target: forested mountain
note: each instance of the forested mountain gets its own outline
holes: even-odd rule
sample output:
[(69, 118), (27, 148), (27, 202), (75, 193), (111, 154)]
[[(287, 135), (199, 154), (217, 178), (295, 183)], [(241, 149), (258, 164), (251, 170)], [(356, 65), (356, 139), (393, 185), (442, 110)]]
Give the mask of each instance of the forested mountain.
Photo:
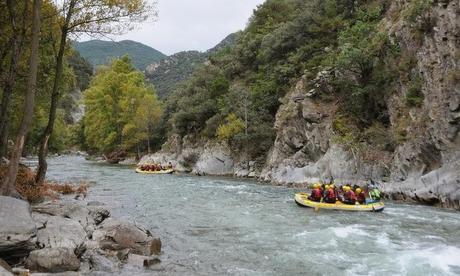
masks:
[[(391, 185), (397, 185), (404, 197), (456, 207), (459, 197), (453, 196), (459, 175), (460, 157), (460, 96), (459, 91), (457, 1), (397, 1), (377, 0), (371, 1), (329, 0), (268, 0), (254, 12), (247, 27), (238, 37), (235, 45), (216, 52), (209, 57), (209, 61), (196, 69), (189, 80), (168, 97), (163, 122), (169, 138), (161, 153), (152, 156), (152, 160), (174, 159), (183, 166), (200, 174), (235, 174), (241, 176), (258, 176), (264, 180), (279, 183), (305, 183), (322, 179), (333, 179), (344, 182), (372, 178), (389, 183), (385, 188), (390, 192), (396, 191)], [(221, 167), (208, 160), (223, 161)]]
[(237, 33), (234, 33), (229, 35), (217, 45), (205, 52), (193, 51), (186, 51), (177, 53), (161, 60), (153, 63), (148, 66), (145, 71), (146, 76), (149, 81), (154, 84), (160, 97), (164, 98), (175, 90), (181, 82), (188, 79), (196, 68), (207, 60), (212, 55), (218, 51), (228, 47), (232, 47), (236, 43)]
[(81, 55), (89, 61), (95, 66), (107, 64), (113, 59), (126, 55), (128, 55), (137, 69), (142, 71), (150, 64), (166, 57), (163, 53), (148, 46), (138, 42), (127, 40), (116, 42), (112, 41), (90, 40), (91, 41), (79, 42), (74, 42), (74, 47), (79, 51)]

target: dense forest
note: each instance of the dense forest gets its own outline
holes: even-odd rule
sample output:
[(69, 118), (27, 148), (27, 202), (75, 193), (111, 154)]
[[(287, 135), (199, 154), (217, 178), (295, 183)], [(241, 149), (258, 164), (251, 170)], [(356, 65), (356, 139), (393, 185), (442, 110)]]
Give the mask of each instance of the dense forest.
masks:
[(125, 40), (117, 42), (113, 41), (93, 40), (80, 42), (77, 41), (73, 42), (73, 47), (86, 59), (95, 67), (102, 65), (106, 65), (112, 61), (112, 59), (119, 58), (127, 54), (131, 59), (133, 64), (137, 70), (144, 71), (149, 64), (167, 58), (164, 54), (159, 51), (141, 43), (129, 40)]
[[(191, 78), (166, 101), (164, 120), (168, 134), (175, 134), (224, 140), (238, 150), (245, 148), (252, 157), (264, 157), (273, 143), (275, 135), (273, 127), (280, 100), (303, 74), (312, 81), (320, 71), (330, 72), (334, 69), (331, 91), (317, 96), (325, 100), (339, 99), (340, 120), (335, 123), (343, 143), (365, 139), (367, 134), (384, 132), (389, 120), (384, 100), (390, 92), (395, 73), (411, 66), (411, 60), (401, 52), (396, 42), (378, 27), (387, 10), (389, 1), (323, 1), (269, 0), (255, 11), (246, 29), (239, 36), (235, 46), (223, 49), (209, 58), (209, 62), (196, 70)], [(414, 86), (408, 94), (407, 105), (416, 105), (421, 101), (416, 76), (410, 76)], [(415, 1), (412, 17), (422, 12), (426, 1)]]
[(16, 195), (14, 184), (17, 176), (19, 159), (23, 155), (38, 154), (39, 164), (35, 180), (37, 184), (44, 184), (47, 167), (46, 157), (49, 151), (62, 151), (80, 143), (81, 123), (79, 116), (74, 116), (80, 105), (81, 91), (88, 88), (93, 71), (92, 66), (72, 49), (70, 40), (82, 34), (97, 36), (122, 33), (132, 29), (132, 25), (157, 15), (155, 11), (146, 1), (139, 0), (131, 1), (99, 1), (73, 0), (58, 2), (45, 0), (23, 1), (8, 1), (0, 1), (0, 77), (1, 106), (0, 123), (0, 157), (2, 161), (6, 158), (8, 166), (7, 173), (2, 173), (0, 190), (3, 195)]

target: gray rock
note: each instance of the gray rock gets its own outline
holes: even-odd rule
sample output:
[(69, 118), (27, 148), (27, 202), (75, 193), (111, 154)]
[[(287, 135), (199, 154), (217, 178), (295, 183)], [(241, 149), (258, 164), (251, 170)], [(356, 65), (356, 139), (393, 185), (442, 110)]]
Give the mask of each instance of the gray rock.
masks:
[(30, 269), (34, 271), (43, 272), (52, 272), (54, 273), (70, 271), (77, 271), (80, 266), (80, 261), (74, 253), (72, 249), (68, 248), (47, 248), (43, 249), (32, 251), (26, 261), (26, 266)]
[(126, 263), (127, 261), (127, 264), (138, 267), (149, 267), (153, 265), (161, 263), (161, 261), (158, 257), (154, 256), (145, 256), (134, 254), (129, 254)]
[(7, 263), (2, 259), (0, 259), (0, 275), (14, 275), (10, 272), (12, 272), (12, 268), (10, 267), (8, 263)]
[(34, 276), (81, 276), (82, 274), (78, 272), (70, 271), (66, 271), (68, 272), (54, 273), (32, 273), (29, 275)]
[(117, 251), (130, 248), (132, 253), (149, 256), (153, 254), (159, 254), (161, 251), (161, 242), (159, 238), (154, 238), (148, 230), (137, 225), (124, 221), (109, 218), (102, 223), (98, 229), (93, 232), (93, 240), (98, 243), (98, 246), (104, 250), (112, 250)]
[(111, 257), (104, 256), (94, 251), (86, 251), (82, 258), (86, 260), (89, 264), (89, 268), (92, 272), (93, 271), (116, 272), (120, 269), (121, 264), (119, 260), (115, 257), (111, 256)]
[(99, 224), (106, 218), (110, 216), (110, 212), (102, 206), (90, 205), (89, 204), (85, 205), (83, 202), (74, 200), (65, 200), (58, 202), (51, 202), (51, 201), (39, 204), (33, 206), (33, 211), (35, 212), (64, 217), (74, 220), (78, 222), (82, 225), (85, 230), (90, 230), (94, 228), (93, 226)]
[(76, 221), (64, 217), (47, 215), (33, 212), (33, 216), (36, 221), (40, 222), (43, 226), (38, 228), (37, 239), (38, 244), (42, 248), (70, 248), (71, 250), (75, 250), (83, 246), (86, 238), (86, 233), (81, 225)]
[(27, 256), (27, 254), (35, 248), (36, 235), (37, 231), (35, 223), (32, 219), (29, 205), (27, 202), (10, 197), (0, 196), (0, 257), (9, 260)]
[(0, 275), (3, 276), (12, 276), (15, 274), (12, 274), (12, 273), (1, 266), (0, 267)]
[(219, 144), (210, 143), (205, 146), (203, 151), (200, 155), (193, 169), (193, 172), (199, 175), (232, 175), (234, 172), (234, 162), (231, 156), (231, 153), (228, 148)]

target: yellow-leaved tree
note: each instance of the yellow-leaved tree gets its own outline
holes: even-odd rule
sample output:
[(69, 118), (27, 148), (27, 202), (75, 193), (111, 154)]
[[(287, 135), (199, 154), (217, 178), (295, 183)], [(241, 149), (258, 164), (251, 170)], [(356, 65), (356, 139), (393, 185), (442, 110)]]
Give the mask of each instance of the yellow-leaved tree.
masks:
[(243, 132), (245, 128), (245, 124), (243, 120), (238, 117), (233, 113), (231, 113), (225, 118), (225, 123), (219, 126), (217, 130), (217, 135), (220, 140), (224, 140), (228, 141), (238, 134), (243, 133)]

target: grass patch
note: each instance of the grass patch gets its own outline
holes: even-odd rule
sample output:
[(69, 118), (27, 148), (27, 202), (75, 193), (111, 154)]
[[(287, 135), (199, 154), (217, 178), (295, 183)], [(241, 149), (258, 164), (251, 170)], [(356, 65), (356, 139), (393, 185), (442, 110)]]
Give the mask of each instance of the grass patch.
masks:
[[(35, 172), (26, 166), (22, 165), (19, 165), (18, 175), (16, 181), (16, 189), (19, 193), (24, 198), (31, 203), (39, 202), (47, 198), (55, 199), (59, 199), (61, 195), (68, 195), (72, 194), (86, 196), (87, 194), (88, 184), (84, 183), (75, 184), (69, 183), (57, 183), (47, 182), (42, 185), (35, 185)], [(5, 165), (0, 168), (0, 181), (2, 181), (7, 172), (8, 169)]]
[(423, 93), (422, 92), (422, 81), (419, 77), (415, 77), (411, 82), (406, 92), (405, 99), (406, 97), (406, 102), (409, 107), (419, 107), (423, 103), (424, 97)]

